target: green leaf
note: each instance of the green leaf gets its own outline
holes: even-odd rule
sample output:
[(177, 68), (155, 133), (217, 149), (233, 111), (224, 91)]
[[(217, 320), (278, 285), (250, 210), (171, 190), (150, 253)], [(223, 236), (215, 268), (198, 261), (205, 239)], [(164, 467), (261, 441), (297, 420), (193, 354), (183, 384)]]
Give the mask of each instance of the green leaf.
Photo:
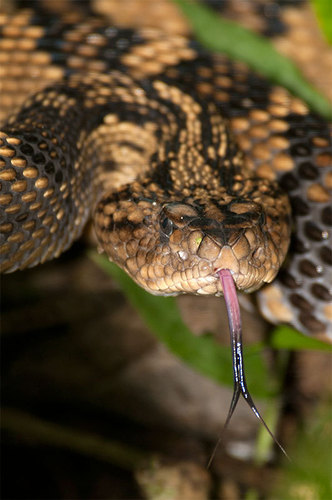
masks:
[(331, 0), (311, 0), (311, 1), (321, 29), (327, 41), (332, 45), (332, 7)]
[(281, 326), (274, 329), (271, 338), (269, 342), (270, 346), (277, 349), (300, 350), (315, 350), (332, 352), (332, 346), (314, 338), (306, 336), (297, 331), (290, 327), (286, 326)]
[(189, 20), (196, 35), (203, 45), (212, 50), (225, 53), (232, 58), (245, 62), (253, 69), (257, 71), (272, 81), (286, 88), (295, 95), (303, 99), (311, 109), (319, 113), (327, 119), (332, 119), (332, 107), (327, 99), (323, 96), (308, 83), (300, 71), (291, 60), (277, 52), (269, 41), (232, 21), (216, 16), (215, 12), (208, 8), (193, 1), (183, 0), (174, 0)]
[[(129, 301), (137, 310), (150, 329), (167, 348), (171, 352), (190, 366), (204, 375), (223, 385), (233, 386), (231, 351), (229, 347), (218, 344), (211, 335), (195, 336), (183, 322), (176, 301), (173, 297), (159, 297), (150, 294), (134, 283), (128, 275), (104, 256), (99, 255), (95, 252), (90, 252), (90, 257), (119, 284)], [(271, 390), (267, 388), (270, 377), (261, 355), (262, 345), (257, 344), (244, 348), (244, 354), (249, 387), (253, 396), (265, 398), (271, 396)], [(224, 334), (229, 336), (228, 331)]]
[(308, 499), (327, 500), (332, 498), (331, 470), (332, 460), (331, 452), (332, 446), (332, 423), (331, 401), (325, 401), (323, 405), (315, 413), (312, 417), (311, 421), (307, 421), (296, 437), (296, 441), (292, 444), (294, 449), (289, 451), (292, 457), (292, 463), (286, 462), (278, 475), (278, 482), (273, 493), (268, 497), (272, 500), (301, 500)]

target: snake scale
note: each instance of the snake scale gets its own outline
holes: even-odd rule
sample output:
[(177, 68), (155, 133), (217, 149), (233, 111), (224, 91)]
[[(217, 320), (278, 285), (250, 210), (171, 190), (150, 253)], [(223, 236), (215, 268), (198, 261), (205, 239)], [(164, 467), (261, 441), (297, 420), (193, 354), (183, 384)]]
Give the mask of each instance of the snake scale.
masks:
[[(85, 2), (77, 9), (69, 2), (23, 2), (20, 9), (1, 14), (2, 118), (0, 141), (1, 268), (4, 273), (31, 267), (60, 255), (80, 236), (86, 223), (92, 216), (100, 247), (144, 288), (154, 294), (171, 295), (182, 293), (222, 295), (222, 288), (216, 272), (222, 268), (230, 269), (239, 290), (251, 292), (272, 281), (259, 292), (258, 300), (265, 316), (274, 323), (289, 323), (302, 332), (328, 341), (332, 338), (331, 315), (331, 164), (332, 150), (329, 124), (282, 88), (273, 85), (240, 63), (210, 52), (180, 30), (128, 26), (125, 7), (118, 8), (118, 20), (111, 1), (106, 2), (111, 11), (107, 20), (102, 12), (94, 13), (89, 2)], [(264, 31), (286, 30), (277, 16)], [(232, 11), (228, 2), (210, 2), (216, 10)], [(164, 13), (175, 6), (160, 1), (159, 18)], [(128, 12), (135, 2), (127, 0)], [(256, 11), (265, 3), (256, 1)], [(131, 21), (137, 16), (134, 7)]]

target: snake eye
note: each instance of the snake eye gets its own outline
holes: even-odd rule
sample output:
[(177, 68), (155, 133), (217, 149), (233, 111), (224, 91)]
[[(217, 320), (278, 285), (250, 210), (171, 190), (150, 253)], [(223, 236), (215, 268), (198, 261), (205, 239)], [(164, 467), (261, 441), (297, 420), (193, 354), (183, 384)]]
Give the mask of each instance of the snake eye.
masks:
[(191, 220), (192, 219), (198, 216), (198, 212), (193, 206), (182, 203), (176, 202), (171, 202), (164, 205), (161, 211), (160, 216), (160, 226), (163, 233), (166, 237), (170, 237), (175, 229), (181, 229), (188, 225)]
[(171, 235), (173, 232), (174, 228), (174, 224), (172, 220), (167, 217), (164, 217), (160, 224), (163, 232), (167, 237), (171, 236)]

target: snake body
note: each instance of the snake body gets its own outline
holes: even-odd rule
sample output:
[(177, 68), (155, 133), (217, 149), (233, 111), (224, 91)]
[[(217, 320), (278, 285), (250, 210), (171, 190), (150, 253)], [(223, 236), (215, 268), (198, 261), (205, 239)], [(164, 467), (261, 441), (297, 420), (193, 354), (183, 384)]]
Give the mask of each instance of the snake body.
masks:
[[(10, 108), (1, 131), (1, 266), (4, 273), (31, 267), (62, 254), (80, 235), (92, 216), (100, 247), (144, 288), (154, 294), (171, 295), (182, 293), (222, 295), (218, 272), (222, 268), (230, 269), (239, 290), (252, 292), (279, 276), (274, 283), (263, 289), (260, 300), (263, 311), (273, 322), (288, 322), (303, 332), (331, 340), (331, 290), (328, 284), (331, 268), (331, 248), (328, 241), (331, 233), (331, 173), (328, 169), (331, 159), (331, 142), (328, 124), (285, 90), (274, 86), (239, 63), (209, 52), (188, 37), (146, 28), (111, 27), (102, 17), (69, 10), (52, 16), (26, 9), (10, 15), (2, 15), (1, 59), (5, 73), (4, 107)], [(15, 112), (11, 111), (13, 100), (19, 105)]]

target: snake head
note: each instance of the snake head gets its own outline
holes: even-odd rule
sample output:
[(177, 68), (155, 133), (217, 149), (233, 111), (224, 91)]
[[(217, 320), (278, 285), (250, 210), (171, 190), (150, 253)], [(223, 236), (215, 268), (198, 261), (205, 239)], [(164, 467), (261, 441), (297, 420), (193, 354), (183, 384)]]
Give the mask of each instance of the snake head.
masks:
[(252, 180), (238, 193), (229, 193), (224, 189), (208, 198), (184, 192), (172, 196), (170, 201), (156, 186), (148, 191), (135, 183), (105, 197), (99, 202), (95, 219), (97, 236), (101, 245), (111, 260), (117, 263), (140, 285), (152, 294), (173, 295), (181, 293), (223, 295), (218, 274), (219, 269), (229, 269), (239, 290), (250, 292), (273, 280), (282, 264), (288, 248), (290, 235), (289, 222), (289, 205), (287, 197), (274, 185), (265, 180)]

